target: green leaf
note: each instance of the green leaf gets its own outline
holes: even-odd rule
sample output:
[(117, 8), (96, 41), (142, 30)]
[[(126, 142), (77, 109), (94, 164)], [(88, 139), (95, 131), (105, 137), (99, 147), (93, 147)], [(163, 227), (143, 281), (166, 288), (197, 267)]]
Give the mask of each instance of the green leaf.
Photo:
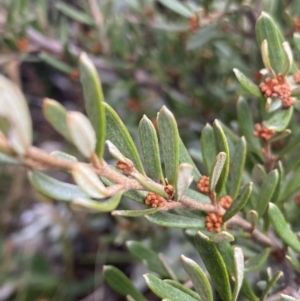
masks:
[(201, 174), (194, 162), (185, 146), (182, 141), (183, 140), (179, 139), (179, 163), (188, 163), (192, 165), (193, 167), (192, 174), (194, 178), (194, 181), (198, 183), (202, 175)]
[(151, 249), (145, 246), (141, 243), (136, 241), (128, 241), (127, 240), (126, 245), (129, 251), (137, 260), (142, 261), (144, 262), (149, 269), (150, 270), (154, 272), (163, 277), (167, 277), (169, 278), (170, 276), (164, 265), (162, 263), (157, 253)]
[(160, 154), (157, 135), (154, 127), (152, 122), (144, 115), (139, 124), (139, 133), (142, 150), (144, 160), (148, 176), (155, 181), (158, 182), (165, 183), (164, 178), (161, 166)]
[(223, 301), (230, 301), (232, 297), (229, 278), (227, 272), (225, 263), (215, 244), (211, 240), (200, 232), (199, 231), (195, 237), (195, 245), (209, 273), (213, 283), (214, 283), (215, 287)]
[(283, 179), (285, 178), (285, 174), (283, 165), (282, 161), (278, 161), (277, 166), (276, 165), (278, 172), (278, 181), (276, 187), (276, 188), (273, 195), (272, 200), (273, 203), (277, 203), (280, 197), (280, 193), (282, 188)]
[(235, 281), (234, 291), (233, 292), (232, 301), (236, 301), (238, 297), (239, 293), (243, 283), (244, 275), (244, 257), (243, 252), (241, 248), (235, 247), (234, 250), (234, 259), (235, 273), (234, 277)]
[(115, 267), (107, 265), (106, 264), (103, 268), (103, 275), (106, 282), (116, 291), (120, 294), (125, 297), (129, 294), (134, 300), (143, 301), (147, 301), (147, 300), (135, 287), (128, 277), (121, 271)]
[(284, 41), (283, 35), (275, 22), (269, 14), (262, 12), (256, 23), (256, 35), (259, 46), (260, 47), (263, 41), (267, 39), (269, 53), (269, 57), (272, 69), (278, 74), (283, 72), (287, 63), (287, 58), (282, 45)]
[(220, 33), (216, 25), (217, 24), (211, 24), (204, 27), (199, 30), (195, 34), (191, 35), (187, 42), (186, 46), (187, 50), (194, 50), (198, 48), (204, 47), (207, 43), (209, 43), (215, 39), (219, 36), (220, 36)]
[(300, 34), (295, 32), (293, 36), (293, 40), (296, 50), (297, 48), (298, 53), (300, 53)]
[(22, 165), (23, 163), (5, 154), (1, 153), (0, 154), (0, 164), (4, 164), (17, 165)]
[(171, 10), (180, 15), (187, 18), (190, 18), (193, 14), (190, 9), (181, 2), (177, 0), (158, 0), (159, 2)]
[(201, 133), (201, 137), (200, 141), (201, 145), (201, 149), (203, 160), (206, 170), (207, 174), (210, 174), (214, 162), (217, 155), (217, 148), (213, 129), (208, 123), (204, 128)]
[(53, 126), (55, 130), (59, 133), (66, 139), (70, 142), (71, 140), (66, 120), (67, 115), (67, 111), (66, 110), (61, 104), (54, 100), (46, 98), (43, 103), (43, 113), (48, 122)]
[(238, 69), (234, 68), (233, 70), (238, 80), (242, 86), (252, 94), (255, 96), (260, 98), (263, 97), (259, 87), (250, 79), (246, 76), (240, 71)]
[(61, 159), (67, 160), (73, 162), (78, 162), (78, 159), (75, 157), (67, 153), (59, 151), (53, 151), (52, 153), (51, 151), (51, 155)]
[(271, 116), (267, 121), (263, 122), (264, 126), (269, 129), (275, 130), (277, 132), (281, 132), (286, 129), (293, 115), (293, 107), (291, 106), (290, 108), (286, 109), (281, 109), (273, 112)]
[(45, 174), (35, 170), (33, 170), (28, 172), (28, 177), (30, 182), (35, 189), (41, 193), (49, 197), (57, 200), (70, 201), (75, 198), (80, 197), (88, 197), (78, 186), (62, 182), (55, 179)]
[(254, 124), (252, 118), (252, 113), (248, 106), (247, 102), (242, 98), (240, 97), (237, 104), (237, 112), (239, 124), (242, 133), (245, 137), (249, 146), (252, 150), (260, 153), (261, 146), (260, 145), (258, 138), (257, 138), (253, 135), (254, 131)]
[(153, 214), (160, 210), (162, 208), (149, 208), (151, 209), (137, 210), (116, 210), (112, 212), (112, 215), (121, 216), (133, 217), (142, 216)]
[(164, 280), (164, 282), (168, 284), (169, 284), (178, 289), (186, 294), (187, 294), (199, 301), (201, 301), (201, 300), (198, 294), (192, 290), (182, 284), (177, 281), (168, 279)]
[(168, 213), (157, 212), (157, 213), (150, 215), (146, 216), (146, 217), (149, 221), (159, 225), (161, 226), (174, 228), (193, 229), (197, 229), (204, 228), (205, 226), (204, 221), (200, 219), (192, 218), (184, 216)]
[(240, 191), (238, 195), (234, 200), (231, 205), (226, 211), (223, 217), (223, 220), (226, 221), (228, 220), (236, 214), (244, 207), (248, 200), (251, 194), (252, 190), (252, 182), (245, 184), (240, 190)]
[(281, 298), (280, 301), (298, 301), (298, 299), (292, 297), (284, 294), (281, 294)]
[(144, 277), (146, 282), (148, 286), (155, 294), (161, 298), (168, 298), (173, 301), (196, 301), (198, 300), (194, 298), (180, 290), (165, 282), (153, 275), (149, 274), (145, 274)]
[(177, 125), (176, 121), (172, 113), (164, 106), (159, 112), (157, 118), (157, 123), (160, 142), (162, 152), (164, 161), (165, 171), (165, 175), (168, 180), (169, 184), (174, 186), (177, 176), (177, 170), (179, 163), (179, 137)]
[(215, 137), (217, 148), (219, 152), (224, 152), (226, 155), (226, 159), (224, 167), (222, 173), (215, 189), (218, 194), (221, 192), (226, 183), (229, 171), (230, 161), (230, 156), (229, 149), (226, 137), (222, 128), (218, 120), (215, 120), (213, 124), (213, 129)]
[(215, 234), (210, 237), (210, 240), (214, 242), (215, 243), (225, 243), (234, 241), (234, 236), (228, 232), (224, 231), (222, 231), (220, 232)]
[(261, 186), (265, 179), (267, 175), (266, 171), (264, 166), (260, 164), (255, 164), (255, 165), (252, 171), (251, 176), (255, 183), (259, 186)]
[(205, 273), (196, 262), (187, 257), (183, 255), (181, 255), (181, 262), (186, 272), (189, 276), (192, 282), (195, 289), (199, 295), (202, 301), (213, 301), (213, 295), (210, 283)]
[(258, 221), (258, 215), (256, 211), (254, 210), (249, 210), (246, 214), (246, 219), (248, 220), (254, 230), (256, 228)]
[(60, 60), (56, 59), (55, 57), (44, 52), (41, 52), (38, 56), (41, 60), (50, 66), (59, 71), (66, 74), (71, 74), (74, 69), (74, 68), (69, 65), (65, 63)]
[(241, 137), (238, 142), (235, 148), (233, 157), (234, 159), (231, 163), (230, 174), (229, 191), (229, 195), (234, 199), (237, 197), (242, 181), (244, 169), (246, 158), (246, 151), (247, 153), (246, 145), (246, 141), (244, 137)]
[(288, 226), (284, 217), (280, 210), (275, 204), (269, 202), (269, 206), (268, 213), (270, 221), (274, 229), (277, 234), (282, 240), (283, 242), (297, 252), (300, 253), (300, 242), (297, 237), (294, 233)]
[(266, 262), (269, 256), (271, 249), (272, 248), (265, 248), (262, 252), (248, 259), (245, 263), (245, 271), (247, 272), (254, 271), (262, 269), (263, 266)]
[(190, 185), (193, 180), (193, 176), (190, 174), (192, 174), (193, 166), (189, 164), (183, 163), (178, 166), (178, 167), (176, 183), (175, 188), (175, 199), (176, 201), (180, 200), (183, 195)]
[(276, 169), (269, 173), (263, 183), (259, 193), (257, 201), (255, 210), (257, 211), (259, 217), (261, 217), (267, 208), (270, 201), (275, 191), (278, 182), (279, 176), (278, 170)]
[(64, 14), (68, 17), (80, 23), (92, 26), (94, 25), (94, 21), (92, 17), (85, 13), (81, 10), (79, 10), (72, 6), (65, 3), (65, 2), (60, 1), (55, 4), (56, 9)]
[(209, 186), (210, 191), (215, 191), (215, 189), (217, 185), (223, 170), (224, 166), (226, 162), (226, 153), (222, 152), (220, 152), (217, 156), (213, 165), (210, 176), (210, 188)]
[[(104, 105), (104, 99), (100, 79), (97, 71), (95, 67), (91, 61), (85, 53), (81, 53), (79, 61), (80, 79), (82, 85), (85, 104), (85, 109), (88, 116), (93, 126), (96, 133), (97, 144), (96, 148), (96, 152), (99, 158), (102, 159), (104, 150), (104, 146), (106, 134), (106, 119)], [(109, 125), (107, 123), (107, 128)]]
[(129, 133), (127, 129), (118, 115), (107, 103), (104, 103), (106, 116), (106, 139), (111, 141), (121, 152), (124, 156), (128, 158), (133, 162), (135, 166), (138, 171), (145, 175), (145, 174), (141, 160), (139, 156), (139, 153), (132, 138)]
[(267, 286), (264, 291), (263, 291), (261, 296), (260, 299), (261, 301), (265, 300), (265, 299), (267, 296), (269, 292), (274, 286), (279, 279), (280, 278), (283, 276), (283, 272), (280, 271), (276, 273), (272, 279), (268, 282)]

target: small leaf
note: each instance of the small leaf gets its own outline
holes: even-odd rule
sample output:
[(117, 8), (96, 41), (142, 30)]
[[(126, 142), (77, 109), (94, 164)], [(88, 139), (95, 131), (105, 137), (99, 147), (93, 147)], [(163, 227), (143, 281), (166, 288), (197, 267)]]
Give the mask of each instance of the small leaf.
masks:
[(137, 210), (116, 210), (112, 212), (112, 215), (119, 216), (135, 217), (139, 216), (143, 216), (153, 214), (160, 210), (162, 208), (149, 208), (151, 209)]
[(246, 218), (252, 226), (253, 229), (255, 229), (257, 225), (258, 221), (258, 215), (256, 211), (254, 210), (249, 210), (246, 214)]
[(294, 45), (296, 48), (299, 54), (300, 52), (300, 34), (296, 32), (295, 32), (293, 36), (293, 39)]
[(251, 175), (255, 183), (260, 187), (266, 178), (267, 174), (264, 166), (260, 164), (255, 164), (254, 169), (253, 167), (252, 173)]
[(108, 140), (107, 139), (106, 144), (108, 148), (109, 153), (117, 160), (126, 164), (133, 167), (133, 162), (124, 156), (114, 144)]
[(146, 216), (146, 217), (149, 221), (159, 225), (161, 226), (174, 228), (193, 229), (198, 229), (203, 228), (205, 227), (204, 222), (204, 221), (199, 219), (168, 213), (157, 212), (157, 213), (150, 215)]
[(164, 280), (163, 281), (168, 284), (169, 284), (183, 292), (189, 295), (199, 301), (201, 301), (201, 300), (198, 294), (194, 291), (185, 286), (177, 281), (168, 279)]
[(201, 233), (199, 231), (195, 238), (195, 245), (209, 273), (213, 283), (214, 283), (215, 287), (223, 301), (230, 301), (232, 297), (229, 278), (227, 272), (225, 263), (222, 257), (217, 248), (213, 242), (209, 240), (210, 239)]
[(175, 199), (176, 201), (180, 200), (183, 195), (190, 185), (193, 179), (192, 173), (193, 167), (192, 165), (184, 163), (183, 163), (178, 166), (178, 167), (176, 183), (175, 190)]
[(242, 182), (244, 168), (246, 159), (246, 151), (247, 153), (246, 145), (246, 141), (244, 137), (241, 137), (238, 142), (235, 148), (233, 158), (235, 159), (231, 161), (230, 175), (229, 190), (229, 194), (234, 200), (237, 196)]
[(291, 106), (290, 108), (286, 109), (281, 109), (273, 112), (273, 113), (269, 119), (263, 123), (266, 128), (271, 129), (277, 132), (281, 132), (286, 129), (293, 115), (293, 107)]
[(298, 299), (292, 297), (284, 294), (281, 294), (281, 298), (280, 301), (298, 301)]
[(277, 234), (282, 240), (282, 241), (294, 250), (299, 253), (300, 253), (300, 242), (297, 237), (294, 233), (288, 226), (283, 215), (280, 210), (275, 204), (271, 203), (269, 203), (268, 215), (271, 223), (274, 228), (274, 229)]
[(174, 185), (176, 180), (177, 174), (177, 168), (179, 164), (179, 137), (177, 125), (176, 121), (172, 113), (164, 106), (159, 112), (157, 118), (157, 123), (160, 142), (162, 152), (164, 161), (165, 171), (165, 175), (168, 180), (169, 184)]
[(168, 277), (170, 276), (164, 265), (162, 263), (157, 253), (151, 249), (145, 246), (141, 243), (136, 241), (128, 241), (127, 240), (126, 245), (129, 251), (134, 257), (140, 261), (143, 261), (150, 270), (154, 272), (163, 277)]
[(286, 64), (284, 70), (282, 72), (283, 76), (287, 76), (290, 71), (294, 61), (293, 58), (293, 54), (290, 46), (288, 42), (284, 42), (282, 45), (285, 53), (286, 55)]
[(106, 139), (111, 141), (120, 151), (125, 157), (131, 160), (134, 164), (136, 169), (140, 172), (145, 175), (144, 168), (143, 170), (143, 165), (139, 156), (139, 153), (132, 138), (129, 133), (127, 129), (118, 115), (107, 103), (104, 103), (106, 116)]
[(96, 143), (96, 137), (95, 132), (89, 120), (82, 113), (78, 112), (69, 112), (66, 119), (69, 133), (72, 141), (76, 147), (81, 153), (81, 154), (87, 158), (91, 158), (95, 151)]
[(41, 52), (38, 56), (42, 61), (58, 71), (59, 71), (66, 74), (71, 74), (74, 68), (58, 59), (55, 56), (47, 54), (46, 52)]
[(251, 194), (252, 190), (252, 182), (246, 184), (241, 188), (239, 193), (235, 200), (233, 201), (231, 205), (226, 211), (223, 217), (223, 220), (226, 221), (228, 220), (236, 214), (244, 207), (248, 200)]
[(154, 127), (152, 122), (144, 115), (139, 124), (139, 133), (145, 165), (147, 170), (147, 175), (156, 182), (164, 183), (164, 179), (162, 170), (161, 165), (160, 154), (157, 135)]
[(191, 35), (187, 42), (186, 47), (187, 50), (194, 50), (204, 46), (220, 36), (220, 33), (216, 25), (216, 24), (211, 22), (211, 24), (204, 27), (199, 30), (195, 34)]
[(125, 296), (130, 295), (134, 300), (139, 301), (147, 301), (147, 300), (135, 287), (128, 277), (121, 271), (115, 267), (107, 265), (106, 264), (103, 268), (103, 272), (104, 280), (116, 291), (120, 294), (125, 297)]
[(117, 193), (108, 199), (107, 199), (103, 201), (95, 201), (90, 199), (84, 198), (76, 198), (72, 200), (71, 204), (71, 208), (75, 210), (77, 210), (94, 213), (101, 212), (110, 212), (116, 208), (119, 204), (120, 203), (123, 192), (124, 191), (120, 191)]
[(269, 47), (269, 56), (271, 64), (272, 69), (278, 74), (283, 72), (286, 64), (287, 64), (287, 60), (285, 52), (282, 45), (284, 41), (283, 35), (278, 27), (275, 23), (271, 16), (264, 12), (262, 12), (256, 23), (256, 35), (259, 46), (262, 44), (263, 40), (267, 40)]
[(191, 10), (181, 2), (177, 0), (158, 0), (159, 2), (171, 10), (180, 15), (184, 17), (189, 18), (193, 15), (193, 12), (189, 11)]
[(234, 236), (228, 232), (224, 231), (222, 231), (220, 232), (215, 234), (210, 237), (210, 240), (214, 242), (215, 243), (226, 243), (234, 241)]
[(269, 173), (263, 183), (259, 193), (255, 210), (257, 211), (259, 217), (261, 217), (267, 208), (270, 201), (275, 191), (278, 182), (279, 176), (278, 170), (276, 169)]
[(217, 156), (213, 165), (210, 176), (210, 191), (215, 191), (215, 189), (219, 180), (225, 164), (226, 162), (226, 153), (222, 152), (220, 152)]
[(64, 152), (58, 151), (54, 151), (50, 153), (52, 154), (51, 155), (55, 157), (70, 161), (74, 162), (78, 162), (78, 159), (75, 157), (71, 155)]
[(204, 301), (213, 301), (213, 295), (210, 283), (205, 273), (196, 262), (187, 257), (183, 255), (181, 255), (181, 262), (186, 272), (189, 276), (192, 282), (195, 289), (199, 295), (201, 300)]
[(255, 96), (260, 98), (263, 97), (259, 87), (255, 84), (254, 84), (252, 80), (251, 80), (240, 71), (239, 70), (235, 68), (233, 70), (238, 80), (242, 86), (252, 94)]
[(101, 83), (98, 73), (95, 67), (91, 61), (85, 53), (81, 53), (79, 60), (80, 80), (82, 85), (84, 97), (85, 105), (85, 109), (88, 117), (96, 133), (97, 146), (96, 147), (96, 152), (99, 158), (102, 159), (104, 150), (104, 146), (106, 134), (106, 121), (104, 105), (104, 100)]
[(222, 128), (218, 120), (215, 120), (213, 124), (213, 129), (215, 137), (217, 148), (219, 152), (224, 152), (226, 155), (226, 159), (222, 173), (215, 189), (218, 194), (221, 192), (226, 183), (229, 171), (230, 161), (230, 156), (229, 149), (226, 137)]
[(245, 263), (245, 271), (249, 272), (252, 271), (260, 270), (266, 262), (269, 256), (271, 249), (272, 248), (265, 248), (262, 252), (248, 259)]
[(238, 297), (239, 293), (243, 283), (244, 275), (244, 257), (242, 249), (238, 247), (235, 247), (234, 250), (234, 258), (235, 274), (234, 276), (235, 280), (235, 284), (232, 299), (232, 301), (236, 301)]
[(283, 272), (280, 271), (276, 273), (272, 279), (268, 282), (267, 286), (262, 293), (260, 300), (265, 300), (265, 299), (267, 296), (269, 292), (274, 286), (279, 279), (280, 278), (283, 276)]
[(92, 168), (89, 165), (81, 163), (79, 163), (74, 166), (72, 173), (74, 180), (83, 191), (88, 195), (93, 198), (104, 198), (110, 195), (107, 194), (106, 188)]
[(194, 298), (180, 290), (165, 282), (153, 275), (149, 274), (145, 274), (144, 277), (148, 287), (158, 296), (161, 298), (168, 298), (173, 301), (196, 301), (198, 300)]
[(46, 98), (43, 103), (43, 113), (48, 122), (53, 126), (55, 130), (59, 133), (66, 139), (69, 141), (71, 140), (66, 120), (67, 112), (66, 110), (61, 104), (54, 100)]
[(28, 177), (30, 182), (35, 189), (41, 193), (49, 197), (57, 200), (70, 201), (75, 198), (80, 197), (88, 197), (78, 186), (71, 184), (62, 182), (55, 179), (45, 174), (35, 170), (33, 170), (28, 172)]
[(204, 128), (201, 133), (201, 141), (200, 139), (201, 145), (201, 150), (203, 158), (204, 164), (205, 165), (207, 174), (209, 174), (210, 173), (214, 162), (217, 155), (217, 150), (214, 133), (213, 129), (208, 123)]

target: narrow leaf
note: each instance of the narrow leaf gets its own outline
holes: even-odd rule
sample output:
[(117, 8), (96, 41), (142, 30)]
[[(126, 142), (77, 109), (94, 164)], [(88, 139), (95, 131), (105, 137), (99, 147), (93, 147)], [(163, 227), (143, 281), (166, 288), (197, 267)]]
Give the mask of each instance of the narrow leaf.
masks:
[(181, 2), (177, 0), (158, 0), (159, 2), (171, 10), (180, 15), (187, 18), (190, 18), (193, 14), (187, 6), (186, 6)]
[(42, 61), (58, 71), (59, 71), (66, 74), (71, 74), (74, 68), (58, 59), (55, 56), (47, 54), (46, 52), (41, 52), (38, 56)]
[(274, 228), (274, 229), (277, 234), (282, 240), (282, 241), (294, 250), (299, 253), (300, 253), (300, 242), (297, 237), (294, 233), (288, 226), (284, 217), (280, 210), (275, 204), (271, 203), (269, 203), (268, 215), (271, 223)]
[(215, 189), (217, 185), (223, 170), (224, 166), (226, 162), (226, 153), (222, 152), (218, 154), (213, 165), (210, 176), (210, 191), (215, 191)]
[(201, 301), (200, 296), (194, 291), (185, 286), (177, 281), (168, 279), (167, 278), (164, 282), (171, 285), (176, 288), (189, 295), (199, 301)]
[(214, 242), (215, 243), (226, 243), (234, 241), (234, 236), (228, 232), (224, 231), (222, 231), (220, 232), (215, 234), (210, 237), (210, 240)]
[(74, 162), (78, 162), (78, 159), (75, 157), (67, 153), (59, 151), (54, 151), (50, 153), (52, 154), (51, 155), (56, 157), (59, 158), (70, 161)]
[(291, 108), (285, 109), (281, 109), (273, 112), (270, 118), (264, 122), (264, 126), (269, 129), (275, 130), (277, 132), (281, 132), (285, 130), (289, 124), (291, 119), (293, 115), (293, 106), (289, 107)]
[(193, 166), (189, 164), (183, 163), (178, 166), (178, 167), (176, 183), (175, 188), (175, 200), (178, 201), (184, 194), (190, 185), (193, 179), (192, 174)]
[(236, 301), (238, 297), (239, 293), (243, 283), (244, 275), (244, 257), (243, 252), (241, 248), (235, 247), (234, 250), (234, 257), (235, 275), (234, 274), (235, 281), (234, 290), (233, 292), (232, 301)]
[(260, 300), (265, 300), (265, 299), (267, 296), (269, 292), (274, 286), (279, 279), (283, 276), (283, 272), (280, 271), (276, 273), (272, 279), (268, 282), (267, 286), (262, 293)]
[(121, 216), (133, 217), (142, 216), (153, 214), (160, 210), (162, 208), (149, 208), (151, 209), (137, 210), (116, 210), (112, 212), (112, 215)]
[(265, 248), (262, 252), (248, 259), (245, 263), (245, 271), (249, 272), (252, 271), (260, 270), (266, 262), (269, 256), (271, 249), (272, 248)]
[(299, 299), (294, 298), (290, 296), (283, 294), (281, 294), (281, 298), (280, 301), (298, 301)]

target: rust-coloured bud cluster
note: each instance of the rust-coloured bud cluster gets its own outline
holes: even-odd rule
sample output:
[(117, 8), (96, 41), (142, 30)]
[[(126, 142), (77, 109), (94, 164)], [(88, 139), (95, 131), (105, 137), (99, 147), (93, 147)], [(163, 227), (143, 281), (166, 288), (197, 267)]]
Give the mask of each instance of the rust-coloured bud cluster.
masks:
[(199, 18), (197, 14), (195, 14), (191, 16), (189, 20), (189, 23), (190, 31), (194, 33), (200, 28), (199, 22)]
[(209, 182), (210, 180), (208, 176), (202, 176), (198, 184), (197, 185), (198, 190), (203, 193), (208, 194), (210, 192), (209, 189)]
[(283, 106), (287, 108), (294, 104), (295, 100), (291, 96), (291, 89), (290, 85), (286, 82), (286, 78), (280, 74), (278, 74), (276, 78), (273, 78), (267, 77), (264, 82), (261, 83), (259, 87), (264, 94), (266, 98), (280, 98), (282, 102)]
[(227, 195), (227, 196), (222, 197), (219, 202), (219, 203), (223, 208), (227, 210), (230, 206), (231, 206), (232, 202), (233, 201), (231, 196)]
[(169, 198), (172, 199), (174, 195), (175, 191), (173, 186), (169, 184), (164, 187), (164, 191), (168, 194)]
[(221, 227), (223, 224), (223, 218), (221, 213), (215, 213), (211, 212), (211, 214), (210, 212), (206, 218), (206, 227), (208, 231), (213, 232), (219, 232), (221, 231)]
[(159, 195), (152, 192), (149, 192), (145, 201), (145, 203), (146, 205), (154, 207), (154, 208), (159, 207), (164, 207), (165, 201), (163, 197)]
[(130, 165), (120, 161), (117, 161), (116, 165), (118, 165), (116, 166), (124, 172), (124, 173), (128, 173), (132, 172), (133, 166)]
[(258, 137), (266, 141), (267, 141), (271, 138), (272, 138), (275, 133), (275, 131), (271, 129), (267, 128), (266, 128), (261, 124), (257, 123), (255, 126), (254, 136)]

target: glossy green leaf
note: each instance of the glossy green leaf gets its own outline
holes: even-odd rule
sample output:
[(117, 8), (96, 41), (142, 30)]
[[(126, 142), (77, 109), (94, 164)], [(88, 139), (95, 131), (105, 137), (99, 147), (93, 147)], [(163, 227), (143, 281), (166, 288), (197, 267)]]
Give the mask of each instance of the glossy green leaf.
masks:
[(260, 270), (266, 262), (269, 256), (271, 249), (272, 248), (265, 248), (262, 252), (248, 259), (245, 263), (245, 271), (249, 272), (252, 271)]
[(299, 301), (299, 300), (290, 296), (283, 294), (281, 294), (281, 298), (280, 301)]
[(222, 152), (220, 152), (217, 156), (213, 165), (212, 168), (209, 178), (210, 178), (210, 183), (209, 181), (210, 186), (210, 188), (209, 186), (210, 191), (215, 191), (215, 189), (217, 185), (221, 175), (226, 162), (226, 153)]
[(124, 191), (120, 191), (117, 193), (108, 199), (107, 199), (103, 201), (95, 201), (90, 199), (84, 198), (76, 198), (72, 200), (71, 204), (71, 208), (77, 210), (94, 213), (103, 212), (109, 212), (115, 209), (119, 204), (120, 203), (123, 192)]
[(165, 183), (161, 165), (160, 154), (157, 135), (153, 123), (144, 115), (139, 124), (139, 134), (141, 145), (144, 161), (148, 176), (155, 181), (158, 182)]
[(263, 97), (259, 87), (250, 79), (246, 76), (240, 71), (238, 69), (234, 68), (233, 70), (238, 80), (242, 86), (252, 94), (255, 96), (260, 98)]
[(137, 260), (142, 261), (144, 262), (149, 269), (150, 270), (154, 272), (163, 277), (165, 277), (169, 278), (170, 276), (164, 265), (162, 263), (158, 255), (155, 251), (150, 248), (145, 246), (141, 243), (136, 241), (128, 241), (127, 240), (126, 245), (129, 251)]
[(246, 145), (246, 141), (244, 137), (241, 137), (238, 142), (236, 146), (235, 146), (233, 158), (234, 158), (231, 163), (230, 173), (229, 190), (229, 195), (234, 199), (237, 197), (242, 181), (244, 169), (246, 158), (246, 151), (247, 153)]
[(284, 71), (287, 59), (282, 44), (284, 41), (283, 35), (275, 22), (269, 14), (262, 12), (256, 23), (256, 35), (259, 46), (261, 46), (263, 40), (267, 40), (268, 46), (269, 57), (272, 69), (277, 73), (275, 74), (281, 73)]
[(213, 124), (213, 129), (218, 152), (224, 152), (226, 155), (226, 160), (219, 180), (216, 186), (216, 187), (215, 191), (219, 194), (222, 190), (224, 186), (225, 187), (229, 171), (230, 161), (230, 156), (229, 149), (226, 136), (218, 120), (215, 120)]
[(192, 174), (194, 178), (194, 181), (198, 183), (202, 175), (201, 174), (194, 162), (185, 146), (182, 141), (183, 140), (179, 139), (179, 163), (188, 163), (192, 165), (193, 167)]
[(300, 242), (297, 237), (291, 229), (289, 228), (285, 219), (279, 208), (274, 204), (270, 202), (269, 206), (268, 213), (270, 221), (274, 229), (277, 234), (282, 240), (283, 242), (297, 252), (300, 253)]
[[(104, 145), (106, 137), (106, 126), (108, 127), (111, 125), (108, 123), (106, 124), (106, 119), (104, 105), (104, 100), (101, 83), (98, 73), (95, 67), (91, 61), (85, 53), (81, 53), (79, 61), (80, 79), (82, 85), (85, 104), (85, 108), (87, 115), (91, 122), (93, 126), (96, 133), (97, 143), (96, 152), (100, 159), (102, 159), (104, 150)], [(114, 141), (108, 137), (108, 139), (114, 143)]]
[(62, 182), (55, 179), (43, 173), (38, 171), (33, 170), (28, 172), (28, 177), (30, 182), (35, 189), (41, 193), (49, 197), (54, 199), (66, 201), (70, 201), (75, 198), (80, 197), (88, 197), (78, 186), (67, 183)]
[(210, 237), (210, 240), (214, 242), (215, 243), (225, 243), (234, 241), (234, 236), (228, 232), (224, 231), (222, 231), (220, 232), (215, 234)]
[(192, 282), (195, 289), (199, 295), (202, 301), (213, 301), (213, 295), (210, 283), (205, 273), (196, 262), (187, 257), (183, 255), (181, 255), (181, 262), (186, 272), (189, 276)]
[(121, 271), (117, 268), (112, 266), (107, 265), (103, 267), (103, 274), (105, 282), (109, 284), (112, 288), (120, 294), (125, 297), (125, 296), (130, 295), (134, 300), (143, 301), (147, 301), (147, 300), (135, 287), (128, 277)]
[(234, 276), (235, 282), (233, 294), (232, 299), (232, 301), (236, 301), (238, 297), (239, 293), (243, 283), (244, 275), (244, 257), (242, 249), (238, 247), (235, 247), (234, 250), (234, 262), (235, 272)]
[(244, 207), (248, 200), (251, 194), (252, 190), (252, 182), (246, 184), (241, 188), (239, 193), (232, 203), (231, 205), (226, 211), (223, 217), (223, 220), (226, 221), (228, 220), (236, 214)]
[(264, 182), (263, 183), (259, 193), (255, 209), (260, 217), (261, 217), (267, 208), (270, 201), (276, 188), (277, 182), (278, 184), (279, 174), (277, 169), (275, 169), (268, 174)]
[(210, 173), (214, 162), (217, 155), (217, 148), (213, 129), (208, 123), (204, 128), (201, 133), (201, 137), (200, 141), (201, 145), (201, 150), (205, 167), (206, 169), (207, 174), (209, 174)]
[(273, 112), (271, 117), (268, 120), (263, 123), (265, 127), (277, 131), (275, 132), (280, 132), (286, 129), (293, 115), (293, 107), (291, 106), (290, 108), (286, 109), (281, 109)]
[(61, 104), (54, 100), (50, 99), (45, 99), (43, 105), (43, 113), (48, 122), (53, 126), (56, 131), (60, 133), (63, 137), (69, 141), (71, 141), (70, 135), (68, 129), (66, 121), (67, 112), (66, 110)]
[(184, 216), (176, 215), (177, 214), (167, 213), (157, 212), (157, 213), (150, 215), (146, 216), (146, 217), (149, 221), (159, 225), (161, 226), (174, 228), (193, 229), (197, 229), (204, 228), (205, 224), (203, 220)]
[(267, 296), (269, 292), (274, 286), (281, 277), (283, 276), (283, 272), (279, 271), (280, 272), (277, 272), (274, 276), (267, 284), (267, 286), (262, 293), (262, 294), (260, 298), (261, 301), (265, 300), (265, 299)]
[(245, 137), (247, 142), (247, 146), (249, 143), (249, 148), (257, 152), (259, 151), (260, 152), (261, 147), (258, 138), (255, 137), (253, 133), (254, 133), (254, 125), (252, 117), (252, 113), (247, 103), (244, 99), (240, 97), (237, 104), (237, 112), (239, 124), (242, 133)]
[(106, 139), (111, 141), (120, 151), (124, 156), (128, 158), (133, 162), (135, 166), (138, 171), (145, 175), (144, 168), (143, 170), (143, 165), (140, 158), (139, 153), (132, 138), (127, 129), (118, 115), (107, 103), (104, 103), (106, 116)]
[(209, 238), (202, 234), (199, 231), (195, 237), (195, 245), (209, 273), (213, 283), (215, 287), (223, 301), (230, 301), (232, 297), (229, 278), (226, 268), (226, 265), (223, 259), (216, 246)]
[(153, 275), (149, 274), (145, 274), (144, 277), (146, 282), (148, 286), (155, 294), (161, 298), (168, 298), (173, 301), (196, 301), (198, 300), (194, 298), (180, 290), (165, 282)]
[(199, 301), (201, 301), (200, 296), (194, 291), (185, 286), (177, 281), (168, 279), (164, 280), (164, 282), (168, 284), (169, 284), (185, 293), (186, 294), (190, 295), (190, 296)]
[(184, 17), (189, 18), (193, 15), (193, 12), (185, 5), (181, 2), (177, 0), (158, 0), (159, 2), (171, 10), (180, 15)]
[(38, 56), (42, 61), (52, 67), (58, 71), (59, 71), (66, 74), (71, 74), (74, 68), (58, 59), (52, 55), (50, 55), (44, 52), (41, 52)]
[(178, 167), (176, 183), (175, 188), (175, 199), (176, 201), (180, 200), (183, 195), (190, 185), (193, 180), (192, 172), (193, 168), (193, 166), (189, 164), (185, 163), (183, 163), (178, 166)]
[(175, 118), (171, 112), (164, 106), (159, 112), (157, 118), (157, 123), (160, 142), (163, 157), (164, 161), (165, 171), (165, 175), (168, 180), (169, 184), (174, 185), (176, 180), (177, 174), (177, 170), (179, 163), (179, 137), (177, 125)]
[(151, 209), (137, 210), (116, 210), (112, 212), (112, 215), (121, 216), (133, 217), (142, 216), (153, 214), (160, 210), (162, 208), (149, 208)]

